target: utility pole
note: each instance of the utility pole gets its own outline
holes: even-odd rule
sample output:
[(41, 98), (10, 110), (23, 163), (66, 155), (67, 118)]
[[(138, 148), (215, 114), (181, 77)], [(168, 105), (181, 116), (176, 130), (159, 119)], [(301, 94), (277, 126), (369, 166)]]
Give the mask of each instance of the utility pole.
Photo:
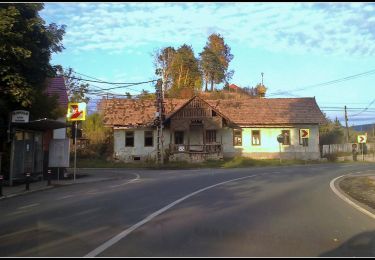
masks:
[(348, 144), (349, 142), (349, 134), (348, 123), (347, 108), (345, 104), (344, 108), (345, 112), (345, 123), (347, 132), (347, 136), (346, 140)]
[(163, 68), (163, 73), (161, 81), (160, 83), (160, 79), (157, 83), (156, 88), (156, 92), (157, 100), (155, 105), (157, 110), (156, 116), (157, 122), (157, 163), (162, 165), (164, 161), (164, 151), (163, 142), (164, 144), (163, 135), (163, 130), (164, 110), (164, 83), (165, 85), (164, 78), (164, 70)]
[(165, 81), (165, 68), (163, 68), (162, 81), (160, 97), (160, 109), (159, 107), (160, 115), (160, 132), (161, 150), (161, 155), (160, 159), (161, 161), (161, 165), (165, 164), (164, 163), (164, 139), (163, 132), (164, 108), (164, 99)]
[(161, 157), (160, 148), (161, 144), (160, 140), (161, 136), (160, 131), (160, 96), (161, 89), (160, 84), (161, 86), (160, 80), (158, 80), (156, 86), (156, 100), (155, 104), (156, 108), (155, 118), (157, 131), (157, 156), (156, 161), (158, 165), (160, 162)]

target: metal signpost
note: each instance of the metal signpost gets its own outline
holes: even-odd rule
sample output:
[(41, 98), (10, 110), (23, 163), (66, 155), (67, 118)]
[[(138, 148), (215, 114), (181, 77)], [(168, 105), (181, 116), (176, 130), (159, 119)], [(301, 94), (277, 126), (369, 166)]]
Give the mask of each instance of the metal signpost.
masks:
[(280, 164), (282, 163), (281, 154), (281, 144), (284, 143), (285, 137), (283, 134), (281, 134), (277, 136), (277, 140), (279, 143), (279, 156)]
[(77, 122), (79, 121), (83, 121), (85, 120), (86, 112), (86, 103), (82, 102), (83, 103), (69, 103), (68, 105), (67, 120), (70, 121), (75, 121), (74, 148), (75, 149), (74, 154), (74, 182), (76, 178), (76, 166), (77, 146)]
[(302, 140), (302, 144), (304, 148), (305, 152), (305, 164), (307, 160), (306, 156), (307, 150), (306, 146), (307, 147), (308, 145), (309, 133), (309, 129), (300, 129), (300, 137)]

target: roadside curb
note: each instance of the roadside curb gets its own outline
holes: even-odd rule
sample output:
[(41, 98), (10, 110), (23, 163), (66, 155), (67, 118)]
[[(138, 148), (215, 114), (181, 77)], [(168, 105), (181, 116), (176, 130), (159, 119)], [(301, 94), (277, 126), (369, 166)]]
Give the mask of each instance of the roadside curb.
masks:
[(356, 209), (375, 220), (375, 215), (365, 208), (367, 206), (348, 195), (339, 188), (339, 184), (338, 183), (347, 177), (351, 175), (352, 174), (347, 174), (338, 177), (334, 179), (330, 182), (330, 187), (332, 190), (338, 197), (346, 202)]
[(0, 200), (1, 200), (5, 199), (19, 196), (28, 194), (33, 193), (40, 191), (46, 190), (54, 188), (55, 187), (51, 185), (51, 186), (42, 187), (37, 189), (26, 191), (24, 191), (20, 192), (7, 195), (5, 195), (1, 197), (0, 196)]
[[(67, 186), (82, 184), (95, 183), (103, 182), (107, 181), (120, 180), (124, 178), (116, 177), (112, 177), (114, 178), (105, 178), (88, 180), (80, 182), (74, 182), (74, 181), (63, 183), (59, 183), (57, 182), (51, 183), (51, 186), (46, 186), (27, 191), (26, 190), (19, 192), (7, 195), (0, 197), (0, 200), (28, 194), (40, 191)], [(136, 177), (135, 179), (130, 179), (130, 183), (134, 181), (139, 180), (140, 176), (136, 174), (135, 173)]]
[(89, 181), (84, 182), (80, 182), (76, 183), (72, 182), (66, 183), (52, 183), (51, 186), (48, 186), (42, 187), (27, 191), (23, 191), (7, 195), (0, 197), (0, 201), (1, 200), (18, 196), (25, 195), (36, 192), (50, 189), (55, 188), (74, 185), (91, 183), (95, 183), (105, 181), (114, 180), (116, 179), (103, 179), (99, 180)]

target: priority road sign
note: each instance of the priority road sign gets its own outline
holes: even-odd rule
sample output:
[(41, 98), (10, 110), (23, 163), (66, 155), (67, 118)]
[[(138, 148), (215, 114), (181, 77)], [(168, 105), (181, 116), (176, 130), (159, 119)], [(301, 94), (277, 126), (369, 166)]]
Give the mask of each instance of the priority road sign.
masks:
[(357, 138), (358, 143), (366, 143), (367, 141), (367, 136), (365, 135), (358, 135)]
[(309, 138), (309, 129), (300, 129), (300, 137), (303, 138)]

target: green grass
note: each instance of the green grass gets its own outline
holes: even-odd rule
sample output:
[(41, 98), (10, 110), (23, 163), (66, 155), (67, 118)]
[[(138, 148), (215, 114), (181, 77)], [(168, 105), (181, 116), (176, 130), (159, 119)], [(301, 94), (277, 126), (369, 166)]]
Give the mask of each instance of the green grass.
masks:
[(262, 159), (262, 160), (243, 157), (234, 157), (236, 158), (225, 159), (220, 161), (216, 160), (210, 160), (203, 162), (199, 163), (177, 162), (169, 162), (161, 166), (156, 164), (152, 162), (147, 163), (143, 162), (130, 163), (106, 161), (102, 159), (81, 159), (77, 158), (77, 168), (136, 168), (159, 169), (183, 169), (206, 168), (237, 168), (248, 167), (271, 166), (284, 166), (291, 165), (308, 164), (325, 163), (320, 161), (314, 161), (294, 160), (282, 160), (282, 163), (280, 163), (279, 159)]

